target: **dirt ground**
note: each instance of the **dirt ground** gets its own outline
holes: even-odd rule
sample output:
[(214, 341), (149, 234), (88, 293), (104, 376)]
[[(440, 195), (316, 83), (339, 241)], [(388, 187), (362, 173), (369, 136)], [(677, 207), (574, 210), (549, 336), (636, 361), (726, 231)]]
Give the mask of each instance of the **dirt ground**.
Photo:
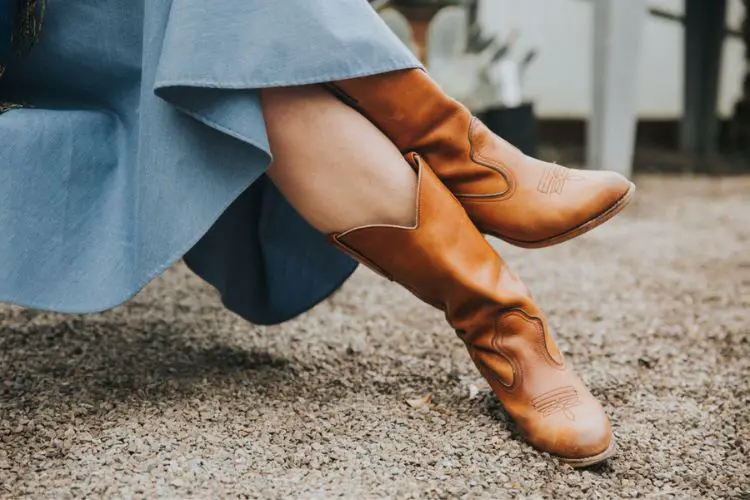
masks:
[[(167, 497), (360, 498), (383, 497), (562, 498), (631, 497), (750, 498), (750, 178), (705, 179), (641, 177), (637, 202), (615, 221), (585, 237), (552, 249), (527, 251), (496, 245), (532, 288), (558, 330), (561, 347), (611, 415), (620, 451), (607, 465), (577, 472), (525, 445), (494, 398), (481, 388), (481, 378), (441, 315), (365, 269), (357, 273), (340, 292), (308, 314), (278, 327), (253, 327), (223, 309), (212, 290), (178, 264), (125, 306), (103, 314), (73, 317), (0, 306), (0, 495), (8, 497)], [(405, 402), (431, 394), (432, 403), (414, 409)]]

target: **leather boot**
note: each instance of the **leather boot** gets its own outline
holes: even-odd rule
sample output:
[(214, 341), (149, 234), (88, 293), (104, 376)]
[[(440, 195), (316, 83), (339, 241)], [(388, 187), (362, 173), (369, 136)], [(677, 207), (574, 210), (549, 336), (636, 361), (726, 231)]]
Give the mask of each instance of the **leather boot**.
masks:
[(615, 453), (614, 441), (609, 421), (601, 406), (565, 362), (551, 335), (548, 323), (526, 287), (497, 254), (475, 227), (458, 202), (425, 163), (414, 153), (406, 156), (419, 175), (416, 213), (414, 226), (370, 225), (330, 235), (334, 244), (383, 276), (404, 286), (420, 299), (445, 312), (447, 319), (467, 347), (471, 357), (528, 442), (540, 450), (547, 452), (576, 467), (587, 466), (604, 460)]
[(400, 71), (326, 84), (326, 88), (367, 117), (404, 153), (415, 152), (425, 158), (439, 178), (459, 200), (475, 224), (482, 232), (495, 236), (520, 247), (537, 248), (549, 246), (566, 241), (588, 231), (610, 219), (625, 207), (634, 193), (636, 187), (624, 177), (614, 172), (575, 170), (531, 158), (494, 134), (463, 105), (445, 95), (436, 83), (422, 69)]

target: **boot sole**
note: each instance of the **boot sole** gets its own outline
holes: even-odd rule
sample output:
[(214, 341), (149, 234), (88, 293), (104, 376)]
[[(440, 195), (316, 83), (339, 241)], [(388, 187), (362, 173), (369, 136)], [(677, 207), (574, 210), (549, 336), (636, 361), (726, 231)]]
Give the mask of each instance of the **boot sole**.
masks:
[(594, 218), (559, 235), (539, 241), (532, 242), (517, 240), (499, 235), (490, 231), (482, 230), (483, 233), (496, 237), (518, 247), (530, 249), (535, 249), (547, 247), (559, 244), (575, 238), (588, 232), (608, 221), (622, 211), (631, 201), (636, 191), (636, 185), (630, 182), (630, 186), (626, 192), (615, 204), (599, 215)]
[(585, 458), (575, 459), (556, 456), (556, 458), (562, 462), (574, 468), (585, 468), (602, 462), (612, 457), (616, 454), (617, 450), (614, 438), (612, 438), (609, 447), (603, 452), (594, 456)]

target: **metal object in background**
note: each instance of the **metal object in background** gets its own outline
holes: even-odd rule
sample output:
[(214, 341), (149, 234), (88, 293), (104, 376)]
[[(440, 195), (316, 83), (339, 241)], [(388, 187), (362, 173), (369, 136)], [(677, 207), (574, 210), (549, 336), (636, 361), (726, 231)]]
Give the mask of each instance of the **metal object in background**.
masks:
[(647, 13), (646, 0), (596, 0), (594, 4), (593, 107), (588, 126), (587, 159), (589, 168), (614, 170), (628, 177), (632, 172), (637, 118), (636, 111), (636, 87), (643, 29)]
[(730, 125), (730, 147), (742, 153), (745, 157), (745, 165), (750, 157), (750, 0), (744, 0), (745, 10), (745, 19), (743, 25), (743, 38), (745, 45), (745, 57), (747, 65), (743, 83), (743, 91), (742, 96), (735, 106), (734, 113)]
[(715, 152), (718, 144), (718, 119), (717, 110), (719, 75), (721, 64), (722, 48), (725, 35), (726, 0), (686, 0), (685, 45), (685, 78), (684, 113), (680, 133), (680, 144), (683, 151), (699, 157), (705, 157)]
[[(686, 20), (685, 16), (684, 16), (655, 7), (651, 7), (647, 9), (650, 16), (671, 21), (678, 22), (684, 24)], [(724, 31), (726, 37), (742, 39), (744, 38), (743, 32), (726, 27), (725, 26)], [(588, 2), (593, 2), (598, 0), (584, 0)], [(745, 2), (748, 0), (742, 0)]]

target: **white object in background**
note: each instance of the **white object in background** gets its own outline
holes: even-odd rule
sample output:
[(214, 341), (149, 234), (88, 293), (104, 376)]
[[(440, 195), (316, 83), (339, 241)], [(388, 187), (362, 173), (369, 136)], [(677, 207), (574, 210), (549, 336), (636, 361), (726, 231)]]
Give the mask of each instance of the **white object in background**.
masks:
[(466, 54), (468, 41), (468, 15), (464, 8), (454, 6), (441, 9), (434, 17), (428, 28), (427, 39), (427, 63), (428, 67), (434, 62), (441, 62), (458, 58)]
[(428, 27), (427, 50), (427, 66), (433, 79), (437, 82), (446, 93), (455, 99), (462, 101), (469, 97), (477, 86), (479, 69), (477, 57), (466, 53), (468, 40), (468, 19), (466, 11), (459, 7), (446, 7), (438, 12)]
[(455, 99), (462, 102), (471, 97), (479, 83), (479, 69), (476, 63), (476, 58), (469, 55), (465, 55), (460, 58), (449, 62), (443, 61), (436, 61), (429, 68), (430, 75), (438, 84), (445, 93)]
[(588, 127), (587, 160), (589, 168), (613, 170), (627, 176), (631, 176), (634, 153), (637, 118), (636, 100), (637, 76), (641, 53), (641, 42), (647, 15), (647, 0), (594, 0), (593, 108)]
[(381, 18), (403, 43), (414, 53), (416, 53), (416, 43), (413, 36), (413, 31), (406, 17), (404, 16), (394, 8), (385, 8), (380, 13)]
[(501, 107), (499, 85), (491, 80), (488, 74), (488, 68), (485, 68), (479, 72), (479, 76), (477, 80), (477, 87), (461, 102), (465, 105), (475, 114), (481, 113), (489, 109)]
[(512, 108), (520, 106), (523, 102), (523, 98), (521, 86), (521, 77), (518, 63), (510, 59), (502, 59), (492, 66), (489, 71), (490, 82), (497, 84), (499, 93), (498, 100), (502, 106)]

